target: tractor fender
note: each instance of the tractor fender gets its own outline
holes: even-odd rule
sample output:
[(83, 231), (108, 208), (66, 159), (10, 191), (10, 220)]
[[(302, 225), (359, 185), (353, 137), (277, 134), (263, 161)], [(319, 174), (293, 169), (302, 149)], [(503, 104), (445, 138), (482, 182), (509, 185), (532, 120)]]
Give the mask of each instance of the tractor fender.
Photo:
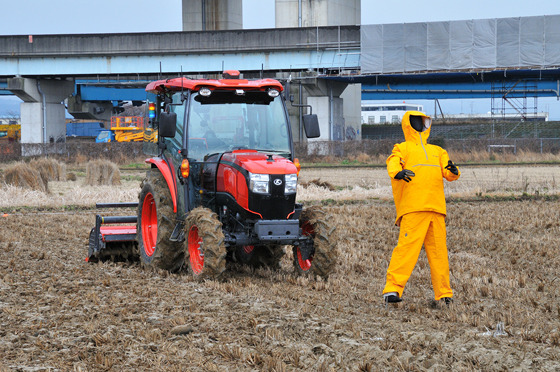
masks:
[(167, 183), (171, 196), (173, 204), (173, 209), (175, 214), (177, 211), (177, 191), (173, 173), (167, 162), (161, 158), (158, 157), (154, 158), (150, 158), (145, 160), (146, 163), (152, 164), (152, 167), (156, 166), (162, 174)]

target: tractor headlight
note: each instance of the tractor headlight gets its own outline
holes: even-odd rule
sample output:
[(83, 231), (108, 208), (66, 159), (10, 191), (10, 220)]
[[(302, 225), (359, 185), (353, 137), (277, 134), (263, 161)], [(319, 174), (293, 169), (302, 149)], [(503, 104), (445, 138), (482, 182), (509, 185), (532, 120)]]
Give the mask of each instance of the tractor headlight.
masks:
[(250, 187), (250, 189), (252, 192), (264, 194), (269, 192), (269, 181), (270, 179), (268, 174), (257, 174), (249, 173)]
[(295, 193), (297, 188), (297, 174), (286, 174), (285, 177), (285, 188), (284, 193), (287, 194)]

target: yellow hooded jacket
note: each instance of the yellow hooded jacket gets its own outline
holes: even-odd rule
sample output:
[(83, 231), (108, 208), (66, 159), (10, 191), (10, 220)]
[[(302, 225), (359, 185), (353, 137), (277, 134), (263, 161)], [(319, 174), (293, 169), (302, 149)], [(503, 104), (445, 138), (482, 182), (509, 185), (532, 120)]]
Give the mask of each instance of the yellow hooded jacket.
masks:
[[(421, 132), (416, 131), (410, 124), (410, 116), (415, 115), (427, 117), (424, 113), (416, 111), (407, 111), (403, 117), (402, 122), (402, 127), (404, 134), (405, 142), (395, 144), (391, 154), (387, 160), (387, 169), (391, 180), (394, 200), (397, 212), (396, 225), (400, 225), (400, 221), (403, 215), (411, 212), (430, 211), (446, 215), (446, 206), (444, 192), (443, 178), (449, 181), (457, 180), (461, 175), (455, 175), (445, 168), (448, 164), (449, 157), (446, 151), (439, 146), (427, 144), (427, 140), (430, 134), (431, 127)], [(403, 180), (394, 180), (395, 175), (403, 169), (414, 171), (415, 175), (408, 183)]]

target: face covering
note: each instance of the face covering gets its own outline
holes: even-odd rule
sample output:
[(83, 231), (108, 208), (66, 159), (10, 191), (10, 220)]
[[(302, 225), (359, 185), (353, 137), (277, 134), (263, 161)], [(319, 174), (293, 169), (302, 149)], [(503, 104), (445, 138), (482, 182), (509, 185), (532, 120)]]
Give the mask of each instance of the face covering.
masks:
[(413, 129), (414, 129), (419, 132), (422, 132), (427, 129), (430, 128), (431, 124), (431, 118), (422, 116), (414, 115), (412, 115), (408, 118), (410, 118), (410, 123)]
[(421, 116), (413, 115), (411, 115), (410, 118), (410, 123), (413, 129), (414, 129), (419, 132), (422, 132), (424, 129), (423, 121)]

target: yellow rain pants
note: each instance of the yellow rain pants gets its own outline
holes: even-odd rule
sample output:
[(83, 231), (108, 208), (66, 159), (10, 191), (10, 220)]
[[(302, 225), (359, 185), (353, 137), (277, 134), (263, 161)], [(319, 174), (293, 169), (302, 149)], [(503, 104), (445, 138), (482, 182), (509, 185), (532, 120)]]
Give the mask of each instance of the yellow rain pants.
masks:
[(427, 212), (413, 212), (405, 214), (400, 222), (400, 232), (397, 246), (394, 248), (388, 269), (386, 283), (383, 293), (397, 292), (400, 298), (403, 294), (404, 288), (417, 262), (423, 244), (424, 245), (430, 267), (432, 284), (436, 302), (443, 297), (452, 297), (453, 293), (450, 286), (448, 254), (447, 255), (445, 216), (441, 213), (425, 211)]

